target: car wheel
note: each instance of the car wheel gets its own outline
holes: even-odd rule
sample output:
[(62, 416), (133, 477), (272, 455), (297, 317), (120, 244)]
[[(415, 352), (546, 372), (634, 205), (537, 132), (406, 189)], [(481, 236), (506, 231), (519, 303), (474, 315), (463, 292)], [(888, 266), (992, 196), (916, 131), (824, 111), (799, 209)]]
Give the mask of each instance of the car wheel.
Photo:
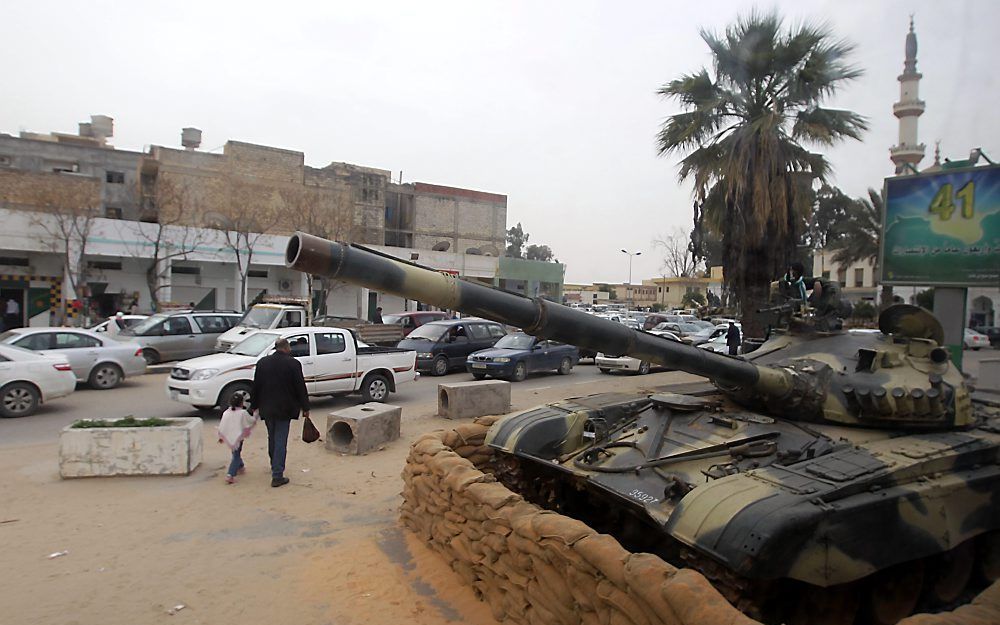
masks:
[(602, 374), (610, 374), (610, 369), (606, 368), (599, 368), (599, 372)]
[(974, 352), (975, 351), (978, 351), (982, 348), (978, 346), (972, 348)]
[(147, 366), (151, 366), (160, 363), (160, 357), (156, 350), (148, 348), (142, 349), (142, 355), (145, 361)]
[(88, 382), (91, 387), (100, 390), (108, 390), (114, 388), (119, 385), (124, 378), (122, 370), (116, 365), (112, 363), (100, 363), (91, 371)]
[(220, 394), (218, 405), (224, 409), (230, 407), (233, 396), (242, 396), (244, 408), (249, 409), (251, 399), (252, 385), (248, 382), (235, 382), (225, 387)]
[(481, 380), (485, 379), (486, 375), (487, 374), (479, 373), (473, 373), (472, 375), (475, 380)]
[(567, 357), (563, 358), (557, 371), (560, 375), (566, 375), (571, 372), (573, 367), (571, 359)]
[(389, 387), (388, 380), (381, 374), (371, 373), (364, 380), (362, 384), (362, 399), (366, 402), (384, 402), (387, 398), (389, 394)]
[(647, 375), (650, 371), (650, 363), (647, 361), (641, 361), (637, 373), (639, 375)]
[(442, 376), (448, 373), (448, 362), (446, 356), (439, 356), (433, 362), (431, 371), (432, 375), (437, 376)]
[(521, 382), (526, 378), (527, 372), (526, 366), (524, 362), (518, 362), (515, 366), (513, 373), (510, 379), (515, 382)]
[(16, 382), (8, 385), (0, 391), (0, 416), (7, 418), (22, 417), (32, 415), (37, 409), (40, 399), (37, 389), (31, 385), (23, 382)]

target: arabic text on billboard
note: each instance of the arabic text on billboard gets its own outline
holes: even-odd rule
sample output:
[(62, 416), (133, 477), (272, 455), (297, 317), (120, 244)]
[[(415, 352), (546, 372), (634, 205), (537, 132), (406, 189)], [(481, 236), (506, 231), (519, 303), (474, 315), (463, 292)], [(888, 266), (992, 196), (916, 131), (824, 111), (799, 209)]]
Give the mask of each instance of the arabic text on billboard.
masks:
[(883, 283), (900, 285), (993, 286), (1000, 284), (1000, 166), (990, 166), (886, 179), (886, 200), (882, 255)]

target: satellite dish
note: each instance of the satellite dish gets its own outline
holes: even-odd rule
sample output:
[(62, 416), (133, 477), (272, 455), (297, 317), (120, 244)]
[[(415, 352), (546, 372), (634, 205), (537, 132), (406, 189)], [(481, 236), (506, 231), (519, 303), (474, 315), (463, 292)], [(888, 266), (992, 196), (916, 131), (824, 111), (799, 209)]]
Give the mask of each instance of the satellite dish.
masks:
[(432, 247), (432, 251), (441, 251), (441, 252), (449, 250), (451, 244), (450, 241), (442, 241), (437, 243)]
[(907, 304), (894, 304), (886, 309), (879, 317), (879, 328), (884, 335), (898, 335), (911, 338), (921, 338), (934, 340), (938, 345), (944, 345), (944, 330), (937, 318), (929, 311), (921, 307)]

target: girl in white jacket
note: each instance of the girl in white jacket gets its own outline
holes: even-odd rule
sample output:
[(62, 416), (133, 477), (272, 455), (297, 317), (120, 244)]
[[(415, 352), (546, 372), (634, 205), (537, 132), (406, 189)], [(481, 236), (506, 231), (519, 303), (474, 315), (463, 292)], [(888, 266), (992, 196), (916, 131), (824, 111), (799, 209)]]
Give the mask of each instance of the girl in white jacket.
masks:
[(234, 394), (231, 399), (229, 408), (222, 415), (218, 428), (219, 442), (227, 444), (232, 449), (232, 458), (225, 478), (226, 484), (234, 484), (236, 475), (245, 472), (244, 463), (241, 457), (243, 442), (250, 434), (257, 420), (245, 410), (242, 396)]

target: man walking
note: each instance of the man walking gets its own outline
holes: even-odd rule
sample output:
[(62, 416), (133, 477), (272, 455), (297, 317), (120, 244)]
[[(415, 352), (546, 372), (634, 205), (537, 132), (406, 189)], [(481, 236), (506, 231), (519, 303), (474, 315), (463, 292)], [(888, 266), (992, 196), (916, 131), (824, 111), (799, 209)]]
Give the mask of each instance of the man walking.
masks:
[(741, 336), (740, 329), (736, 326), (734, 322), (730, 321), (726, 334), (726, 342), (728, 347), (729, 355), (734, 356), (738, 354), (738, 350), (741, 344)]
[(299, 417), (300, 410), (304, 416), (309, 417), (309, 402), (301, 365), (291, 354), (290, 344), (285, 338), (279, 338), (275, 343), (276, 352), (263, 358), (258, 363), (255, 370), (251, 400), (250, 414), (258, 414), (264, 422), (268, 433), (268, 451), (271, 461), (272, 487), (279, 487), (290, 482), (284, 473), (290, 421)]
[(5, 313), (4, 317), (5, 325), (5, 330), (20, 327), (21, 325), (20, 304), (13, 298), (9, 298), (5, 306)]

